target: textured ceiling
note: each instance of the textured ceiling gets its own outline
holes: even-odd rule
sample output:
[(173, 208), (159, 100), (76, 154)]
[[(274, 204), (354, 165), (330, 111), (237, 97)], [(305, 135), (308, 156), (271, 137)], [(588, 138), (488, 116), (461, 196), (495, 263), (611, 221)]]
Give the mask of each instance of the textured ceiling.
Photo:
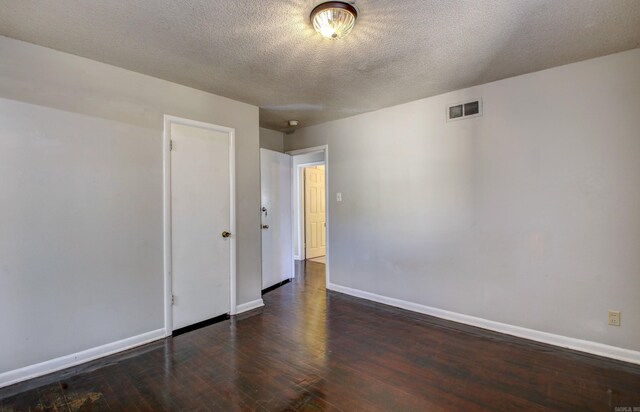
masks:
[(310, 10), (321, 1), (296, 0), (1, 0), (0, 5), (0, 34), (93, 59), (260, 106), (261, 126), (285, 131), (287, 119), (299, 119), (302, 127), (508, 77), (624, 50), (640, 47), (640, 0), (448, 0), (357, 0), (360, 16), (351, 35), (339, 41), (324, 40), (317, 35), (308, 21)]

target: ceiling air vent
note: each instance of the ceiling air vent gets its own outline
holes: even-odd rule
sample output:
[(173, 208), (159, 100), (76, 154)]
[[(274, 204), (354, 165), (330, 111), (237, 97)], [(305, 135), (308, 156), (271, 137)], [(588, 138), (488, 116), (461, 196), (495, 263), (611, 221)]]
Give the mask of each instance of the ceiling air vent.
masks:
[(482, 115), (482, 105), (480, 99), (475, 99), (477, 100), (473, 100), (461, 103), (457, 103), (452, 105), (447, 106), (447, 121), (451, 121), (463, 119), (480, 116)]

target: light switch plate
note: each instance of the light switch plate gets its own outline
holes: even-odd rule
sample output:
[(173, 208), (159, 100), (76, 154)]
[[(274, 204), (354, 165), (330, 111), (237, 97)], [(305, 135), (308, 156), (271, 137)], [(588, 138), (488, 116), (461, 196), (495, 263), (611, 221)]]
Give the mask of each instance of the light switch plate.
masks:
[(620, 326), (621, 324), (621, 315), (620, 311), (610, 310), (608, 312), (608, 324), (614, 326)]
[(337, 192), (336, 199), (337, 202), (341, 202), (342, 200), (342, 194), (341, 192)]

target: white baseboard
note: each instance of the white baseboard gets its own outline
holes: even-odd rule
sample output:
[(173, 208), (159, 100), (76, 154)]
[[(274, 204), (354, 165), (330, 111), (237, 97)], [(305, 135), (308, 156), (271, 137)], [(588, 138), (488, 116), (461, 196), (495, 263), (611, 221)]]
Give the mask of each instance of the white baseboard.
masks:
[(239, 305), (237, 306), (236, 307), (236, 315), (244, 312), (258, 308), (264, 306), (264, 303), (262, 298)]
[(96, 347), (36, 364), (3, 373), (0, 373), (0, 388), (14, 384), (23, 381), (41, 376), (84, 363), (119, 352), (139, 346), (161, 339), (165, 337), (165, 329), (158, 329), (146, 333)]
[(453, 312), (376, 294), (331, 283), (329, 283), (328, 289), (338, 292), (407, 310), (490, 330), (531, 340), (566, 348), (636, 364), (640, 364), (640, 352), (590, 341), (563, 336), (493, 321)]

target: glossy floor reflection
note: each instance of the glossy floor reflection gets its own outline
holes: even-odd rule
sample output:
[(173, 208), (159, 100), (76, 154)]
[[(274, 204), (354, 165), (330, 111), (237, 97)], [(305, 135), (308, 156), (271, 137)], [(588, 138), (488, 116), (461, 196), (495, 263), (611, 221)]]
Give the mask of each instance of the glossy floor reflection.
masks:
[(265, 295), (266, 308), (256, 312), (59, 373), (0, 390), (0, 411), (40, 410), (221, 410), (242, 410), (278, 411), (285, 410), (379, 410), (396, 411), (419, 410), (614, 410), (615, 406), (640, 406), (640, 367), (568, 351), (372, 303), (325, 290), (324, 265), (311, 262), (298, 266), (299, 274), (295, 280)]

